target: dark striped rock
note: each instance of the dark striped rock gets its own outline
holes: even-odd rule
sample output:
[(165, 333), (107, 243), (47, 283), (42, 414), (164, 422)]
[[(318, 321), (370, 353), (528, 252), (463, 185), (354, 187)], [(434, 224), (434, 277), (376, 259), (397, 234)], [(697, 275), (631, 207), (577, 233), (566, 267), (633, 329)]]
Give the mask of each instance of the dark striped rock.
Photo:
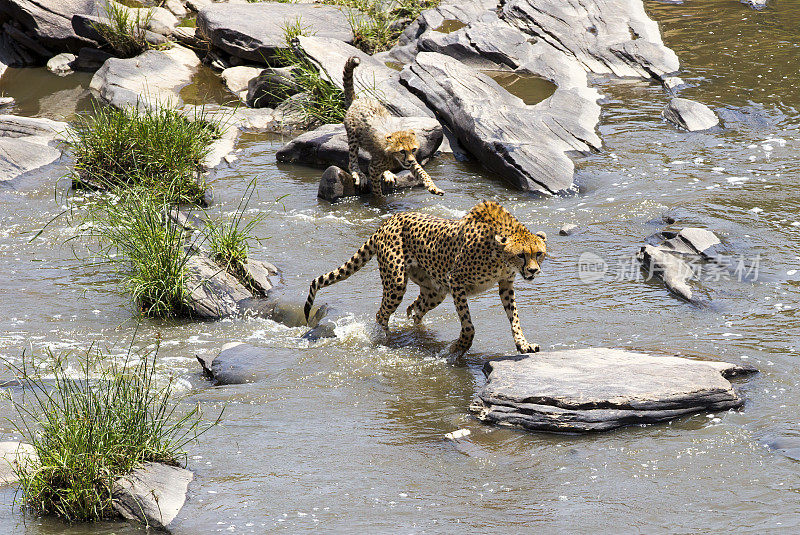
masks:
[(608, 430), (623, 426), (655, 423), (698, 412), (718, 412), (741, 407), (744, 401), (726, 378), (755, 372), (755, 369), (722, 362), (698, 361), (680, 357), (656, 356), (616, 349), (589, 348), (585, 349), (547, 352), (503, 358), (487, 362), (484, 369), (488, 379), (471, 408), (482, 421), (496, 424), (516, 426), (535, 431), (576, 433)]

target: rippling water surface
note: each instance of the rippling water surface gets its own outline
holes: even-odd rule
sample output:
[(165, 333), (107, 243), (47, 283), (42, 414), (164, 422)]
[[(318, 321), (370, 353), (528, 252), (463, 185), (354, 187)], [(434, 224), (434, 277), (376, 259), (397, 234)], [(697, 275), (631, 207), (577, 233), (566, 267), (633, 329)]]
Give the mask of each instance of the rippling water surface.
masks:
[[(75, 230), (57, 221), (35, 242), (30, 237), (64, 208), (63, 165), (0, 191), (0, 356), (16, 361), (24, 350), (81, 349), (96, 341), (122, 352), (135, 333), (140, 344), (162, 339), (161, 363), (211, 418), (226, 404), (225, 420), (192, 447), (187, 464), (197, 475), (174, 530), (175, 534), (284, 532), (403, 533), (640, 532), (645, 533), (796, 532), (800, 527), (800, 467), (784, 454), (800, 447), (798, 369), (800, 255), (798, 93), (798, 2), (775, 0), (760, 13), (732, 0), (691, 0), (682, 5), (647, 2), (648, 11), (660, 24), (666, 44), (679, 54), (688, 88), (680, 93), (715, 108), (726, 128), (704, 133), (683, 133), (659, 117), (668, 98), (659, 86), (641, 81), (597, 79), (604, 100), (600, 130), (605, 150), (579, 162), (580, 194), (539, 200), (510, 190), (475, 166), (443, 155), (429, 164), (429, 173), (447, 193), (443, 199), (416, 189), (391, 196), (385, 202), (353, 200), (331, 205), (316, 199), (318, 170), (276, 164), (274, 154), (285, 140), (272, 136), (244, 136), (238, 161), (216, 176), (214, 213), (231, 213), (252, 177), (259, 177), (257, 198), (250, 203), (251, 215), (264, 214), (252, 254), (284, 269), (285, 295), (302, 303), (309, 280), (345, 261), (389, 214), (411, 209), (458, 218), (481, 199), (497, 199), (533, 230), (547, 231), (551, 258), (534, 284), (518, 282), (517, 298), (527, 339), (549, 349), (609, 346), (754, 364), (762, 373), (737, 384), (748, 400), (743, 410), (691, 416), (667, 424), (578, 437), (527, 433), (483, 426), (471, 418), (466, 407), (484, 379), (480, 368), (485, 359), (514, 351), (514, 344), (498, 297), (491, 291), (470, 301), (478, 337), (464, 362), (449, 363), (438, 355), (458, 333), (458, 319), (449, 299), (417, 328), (398, 314), (388, 338), (377, 331), (373, 319), (381, 291), (375, 262), (345, 282), (319, 292), (318, 303), (330, 303), (339, 319), (338, 338), (311, 345), (297, 337), (304, 331), (261, 319), (194, 322), (133, 321), (129, 300), (115, 292), (115, 275), (104, 268), (87, 267), (64, 242)], [(677, 219), (675, 226), (703, 226), (719, 234), (732, 256), (745, 258), (755, 281), (721, 280), (707, 283), (714, 305), (700, 309), (673, 298), (659, 282), (640, 281), (632, 258), (647, 236), (665, 227), (665, 216)], [(17, 113), (63, 117), (87, 106), (79, 98), (87, 78), (56, 78), (37, 71), (15, 72), (0, 88), (22, 100)], [(215, 354), (229, 340), (270, 347), (275, 373), (259, 384), (213, 388), (199, 374), (195, 354)], [(13, 491), (4, 490), (0, 510), (0, 531), (33, 533), (134, 533), (138, 528), (116, 523), (68, 528), (56, 522), (27, 518), (12, 510)], [(591, 251), (609, 265), (604, 279), (586, 283), (578, 277), (578, 258)], [(473, 433), (456, 446), (443, 435), (461, 427)], [(581, 227), (577, 235), (558, 237), (560, 225), (571, 222)], [(28, 95), (25, 80), (47, 85), (50, 90)], [(3, 438), (14, 436), (9, 424), (0, 425)]]

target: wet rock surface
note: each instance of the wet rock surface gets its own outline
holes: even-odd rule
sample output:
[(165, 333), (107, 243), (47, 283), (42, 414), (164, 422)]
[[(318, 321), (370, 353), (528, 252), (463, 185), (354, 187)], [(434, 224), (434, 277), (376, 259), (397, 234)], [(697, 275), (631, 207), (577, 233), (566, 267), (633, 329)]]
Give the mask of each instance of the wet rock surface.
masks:
[(719, 125), (719, 120), (715, 113), (707, 106), (699, 102), (688, 99), (675, 97), (671, 99), (665, 108), (662, 113), (665, 119), (679, 127), (691, 131), (697, 131), (706, 130)]
[(239, 303), (244, 300), (252, 298), (253, 294), (233, 275), (229, 273), (204, 254), (195, 254), (190, 256), (186, 263), (187, 276), (185, 281), (185, 285), (189, 298), (190, 315), (197, 317), (215, 319), (239, 314)]
[(157, 105), (179, 107), (182, 103), (179, 94), (180, 89), (191, 82), (200, 62), (195, 53), (188, 49), (178, 46), (174, 46), (167, 50), (149, 50), (138, 56), (128, 59), (111, 58), (96, 72), (90, 83), (90, 88), (94, 94), (103, 100), (117, 107), (132, 106), (152, 106)]
[(568, 154), (589, 152), (601, 144), (593, 129), (599, 119), (600, 108), (595, 102), (588, 101), (577, 91), (556, 91), (549, 99), (532, 106), (526, 105), (523, 100), (510, 94), (490, 77), (450, 57), (435, 52), (423, 52), (418, 54), (414, 63), (404, 69), (401, 74), (402, 82), (426, 102), (455, 134), (460, 144), (474, 156), (490, 171), (498, 174), (516, 189), (550, 194), (573, 189), (574, 165)]
[[(323, 168), (333, 165), (346, 169), (349, 167), (349, 156), (346, 132), (342, 124), (328, 124), (300, 135), (278, 150), (276, 157), (278, 162), (287, 163), (296, 163)], [(441, 124), (434, 119), (426, 117), (394, 117), (389, 120), (396, 130), (414, 129), (420, 144), (417, 158), (423, 166), (435, 153), (442, 143), (443, 135)], [(362, 169), (368, 169), (369, 154), (362, 150), (359, 155), (359, 164)], [(401, 171), (399, 166), (392, 171)]]
[(744, 402), (725, 377), (754, 373), (755, 369), (726, 363), (699, 361), (678, 357), (663, 357), (608, 348), (589, 348), (524, 355), (489, 361), (484, 369), (488, 379), (471, 408), (482, 421), (504, 425), (518, 426), (529, 430), (574, 433), (608, 430), (623, 426), (658, 422), (701, 411), (717, 411), (740, 407)]
[(112, 486), (112, 506), (117, 513), (125, 519), (141, 522), (152, 528), (165, 529), (177, 515), (185, 503), (188, 486), (193, 479), (193, 473), (183, 468), (148, 461), (128, 475), (117, 480)]
[(265, 348), (258, 347), (243, 343), (233, 343), (223, 346), (222, 351), (209, 362), (208, 360), (197, 356), (205, 375), (212, 379), (213, 385), (232, 385), (256, 382), (266, 379), (270, 374), (282, 370), (284, 366), (277, 366), (270, 358), (270, 351)]
[(353, 36), (346, 14), (335, 6), (304, 4), (265, 2), (248, 4), (216, 4), (201, 8), (196, 19), (197, 31), (210, 41), (212, 45), (229, 54), (243, 59), (260, 63), (268, 63), (277, 49), (285, 48), (285, 27), (295, 23), (299, 19), (307, 34), (332, 38), (347, 42), (352, 42)]
[[(677, 232), (663, 231), (650, 236), (647, 240), (648, 244), (642, 247), (637, 254), (637, 258), (648, 273), (648, 277), (657, 276), (662, 280), (666, 288), (675, 295), (695, 304), (706, 304), (710, 299), (707, 290), (701, 286), (695, 266), (701, 261), (716, 262), (722, 248), (722, 243), (714, 233), (705, 229), (693, 227), (686, 227)], [(723, 262), (716, 265), (718, 271), (727, 269)]]
[[(321, 177), (318, 189), (318, 197), (330, 202), (334, 202), (346, 197), (350, 197), (362, 195), (366, 196), (371, 195), (371, 183), (367, 182), (358, 190), (356, 190), (351, 174), (337, 166), (331, 166), (324, 171)], [(422, 181), (417, 179), (408, 171), (397, 172), (394, 188), (392, 191), (384, 184), (383, 191), (384, 195), (388, 194), (395, 190), (423, 186)]]
[(13, 180), (27, 173), (53, 163), (61, 157), (62, 153), (59, 147), (69, 126), (65, 123), (42, 118), (32, 118), (9, 115), (0, 115), (0, 182)]

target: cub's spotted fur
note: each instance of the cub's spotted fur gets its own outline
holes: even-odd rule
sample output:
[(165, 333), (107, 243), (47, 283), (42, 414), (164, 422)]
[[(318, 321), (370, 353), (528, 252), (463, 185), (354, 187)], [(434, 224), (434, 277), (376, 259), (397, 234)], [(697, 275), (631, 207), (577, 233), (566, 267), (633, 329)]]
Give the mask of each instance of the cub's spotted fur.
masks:
[(474, 333), (466, 296), (477, 294), (495, 284), (499, 286), (499, 294), (511, 325), (513, 338), (520, 353), (536, 352), (540, 346), (528, 343), (521, 329), (514, 296), (513, 282), (517, 272), (527, 280), (533, 280), (546, 254), (546, 235), (542, 232), (532, 233), (506, 210), (495, 202), (485, 201), (476, 205), (461, 220), (449, 220), (414, 212), (396, 214), (382, 224), (353, 257), (338, 269), (317, 278), (311, 283), (305, 310), (307, 319), (318, 289), (349, 278), (377, 253), (383, 289), (383, 299), (376, 317), (377, 323), (387, 330), (389, 317), (401, 303), (409, 278), (420, 287), (420, 294), (406, 311), (418, 324), (425, 314), (440, 304), (448, 293), (452, 294), (461, 323), (461, 337), (450, 346), (453, 353), (462, 354), (472, 345)]
[(443, 191), (438, 188), (417, 161), (416, 154), (419, 148), (419, 143), (413, 130), (392, 131), (387, 120), (391, 115), (379, 101), (369, 98), (356, 98), (353, 83), (353, 73), (360, 60), (354, 56), (347, 60), (343, 73), (343, 83), (347, 110), (344, 120), (348, 141), (349, 153), (349, 170), (352, 175), (356, 189), (362, 186), (358, 157), (359, 147), (364, 148), (370, 155), (368, 176), (373, 194), (383, 197), (382, 184), (386, 183), (390, 188), (394, 186), (396, 177), (391, 171), (398, 166), (409, 169), (416, 178), (422, 181), (427, 190), (432, 194), (443, 195)]

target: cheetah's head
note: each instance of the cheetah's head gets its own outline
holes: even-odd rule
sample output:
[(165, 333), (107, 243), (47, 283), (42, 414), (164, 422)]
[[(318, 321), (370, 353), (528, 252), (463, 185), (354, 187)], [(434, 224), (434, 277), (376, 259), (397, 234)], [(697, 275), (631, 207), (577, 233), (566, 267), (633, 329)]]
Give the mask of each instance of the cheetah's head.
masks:
[(509, 237), (497, 234), (495, 240), (506, 263), (518, 272), (526, 280), (531, 281), (540, 271), (540, 265), (546, 256), (546, 234), (540, 231), (534, 234), (527, 231), (520, 231)]
[(405, 169), (409, 169), (416, 159), (416, 154), (419, 148), (419, 143), (416, 135), (413, 130), (402, 130), (386, 135), (387, 147), (387, 152), (396, 160), (399, 165)]

